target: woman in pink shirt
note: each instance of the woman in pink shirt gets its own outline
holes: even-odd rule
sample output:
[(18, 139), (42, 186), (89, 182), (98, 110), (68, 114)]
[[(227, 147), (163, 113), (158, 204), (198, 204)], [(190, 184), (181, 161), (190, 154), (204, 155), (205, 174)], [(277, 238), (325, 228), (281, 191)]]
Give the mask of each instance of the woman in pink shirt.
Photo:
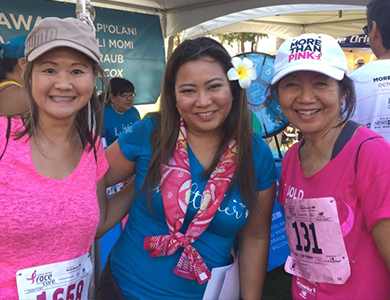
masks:
[(335, 39), (325, 34), (304, 34), (285, 41), (278, 51), (275, 61), (271, 92), (279, 102), (284, 114), (291, 124), (303, 133), (303, 139), (288, 150), (283, 160), (278, 200), (285, 207), (286, 225), (290, 254), (285, 265), (285, 270), (293, 275), (292, 290), (293, 299), (389, 299), (390, 291), (390, 238), (390, 145), (378, 134), (349, 120), (355, 108), (355, 95), (352, 82), (346, 75), (348, 71), (346, 57)]
[(26, 65), (24, 76), (31, 109), (21, 117), (0, 117), (0, 252), (2, 257), (0, 261), (0, 299), (87, 299), (89, 283), (93, 271), (88, 252), (97, 231), (100, 236), (125, 216), (129, 208), (129, 201), (106, 201), (104, 176), (108, 168), (100, 138), (94, 133), (101, 129), (103, 105), (98, 99), (95, 86), (97, 76), (105, 77), (99, 65), (99, 48), (91, 28), (83, 22), (73, 18), (60, 19), (49, 17), (38, 22), (28, 36), (26, 42)]

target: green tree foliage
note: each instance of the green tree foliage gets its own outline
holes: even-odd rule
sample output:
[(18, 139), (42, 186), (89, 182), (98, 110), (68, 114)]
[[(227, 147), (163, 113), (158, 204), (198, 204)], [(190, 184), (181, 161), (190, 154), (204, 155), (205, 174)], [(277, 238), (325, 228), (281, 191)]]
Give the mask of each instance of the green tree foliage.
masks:
[(241, 52), (245, 52), (244, 45), (245, 42), (251, 42), (252, 44), (252, 49), (250, 50), (254, 51), (257, 47), (258, 42), (262, 38), (268, 38), (267, 34), (258, 33), (244, 32), (237, 33), (233, 32), (229, 33), (225, 33), (217, 34), (216, 37), (220, 40), (222, 44), (226, 44), (232, 47), (234, 43), (237, 43), (238, 48)]

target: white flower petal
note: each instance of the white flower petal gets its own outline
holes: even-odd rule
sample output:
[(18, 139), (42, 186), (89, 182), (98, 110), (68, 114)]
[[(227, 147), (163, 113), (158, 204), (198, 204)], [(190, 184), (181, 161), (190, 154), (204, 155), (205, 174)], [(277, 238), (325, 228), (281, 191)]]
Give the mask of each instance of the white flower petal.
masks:
[(255, 80), (257, 78), (257, 74), (256, 69), (251, 67), (252, 68), (247, 68), (247, 72), (251, 80)]
[(239, 85), (242, 86), (240, 87), (244, 89), (248, 88), (251, 83), (251, 79), (247, 77), (246, 77), (239, 79)]
[(253, 67), (253, 62), (247, 58), (245, 56), (242, 61), (242, 65), (249, 68), (249, 67)]
[(234, 67), (232, 68), (227, 72), (227, 76), (230, 81), (236, 80), (238, 79), (240, 87), (244, 89), (248, 88), (251, 83), (251, 81), (256, 79), (257, 77), (257, 72), (255, 68), (253, 66), (253, 62), (249, 59), (245, 57), (242, 60), (238, 57), (233, 57), (231, 61)]
[(235, 69), (239, 69), (238, 68), (242, 62), (242, 60), (238, 57), (233, 57), (231, 61)]
[(235, 68), (231, 68), (227, 73), (227, 76), (230, 81), (239, 79), (239, 76), (237, 70)]

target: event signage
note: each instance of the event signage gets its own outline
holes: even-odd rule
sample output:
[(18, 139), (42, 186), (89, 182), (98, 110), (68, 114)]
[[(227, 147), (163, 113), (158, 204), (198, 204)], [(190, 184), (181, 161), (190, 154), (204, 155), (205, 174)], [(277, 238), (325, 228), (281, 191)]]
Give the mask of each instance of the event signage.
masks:
[(285, 215), (283, 206), (281, 206), (277, 200), (278, 196), (280, 179), (281, 173), (281, 169), (282, 159), (275, 159), (275, 163), (277, 171), (278, 176), (277, 185), (277, 191), (273, 211), (271, 227), (270, 246), (269, 252), (268, 271), (272, 270), (279, 266), (284, 264), (290, 252), (285, 229), (286, 222), (285, 221)]
[[(144, 104), (155, 103), (158, 97), (165, 63), (165, 51), (159, 15), (143, 14), (126, 11), (94, 7), (96, 12), (94, 22), (101, 55), (101, 65), (109, 79), (113, 77), (122, 77), (131, 81), (136, 89), (135, 104)], [(46, 0), (18, 0), (14, 1), (0, 0), (0, 43), (19, 35), (28, 34), (36, 22), (45, 17), (53, 16), (62, 18), (69, 17), (76, 17), (76, 5), (72, 3)]]
[(368, 36), (364, 34), (359, 34), (361, 35), (355, 35), (344, 37), (340, 37), (336, 39), (341, 47), (346, 48), (370, 48), (369, 39), (369, 37)]

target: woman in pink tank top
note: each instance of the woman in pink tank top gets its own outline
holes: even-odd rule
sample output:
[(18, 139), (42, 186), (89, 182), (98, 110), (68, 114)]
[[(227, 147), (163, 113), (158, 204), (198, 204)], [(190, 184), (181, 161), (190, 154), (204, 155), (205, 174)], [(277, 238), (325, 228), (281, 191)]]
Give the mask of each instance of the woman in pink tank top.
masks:
[(98, 99), (95, 83), (98, 76), (104, 77), (104, 72), (99, 65), (99, 47), (92, 30), (86, 23), (74, 18), (62, 19), (49, 17), (38, 21), (26, 39), (26, 64), (24, 79), (31, 109), (23, 116), (0, 117), (0, 252), (2, 256), (0, 263), (0, 299), (88, 299), (88, 289), (93, 267), (88, 253), (98, 230), (100, 235), (112, 227), (123, 218), (129, 209), (130, 204), (125, 197), (107, 204), (104, 175), (109, 167), (99, 137), (93, 132), (101, 129), (103, 105)]

